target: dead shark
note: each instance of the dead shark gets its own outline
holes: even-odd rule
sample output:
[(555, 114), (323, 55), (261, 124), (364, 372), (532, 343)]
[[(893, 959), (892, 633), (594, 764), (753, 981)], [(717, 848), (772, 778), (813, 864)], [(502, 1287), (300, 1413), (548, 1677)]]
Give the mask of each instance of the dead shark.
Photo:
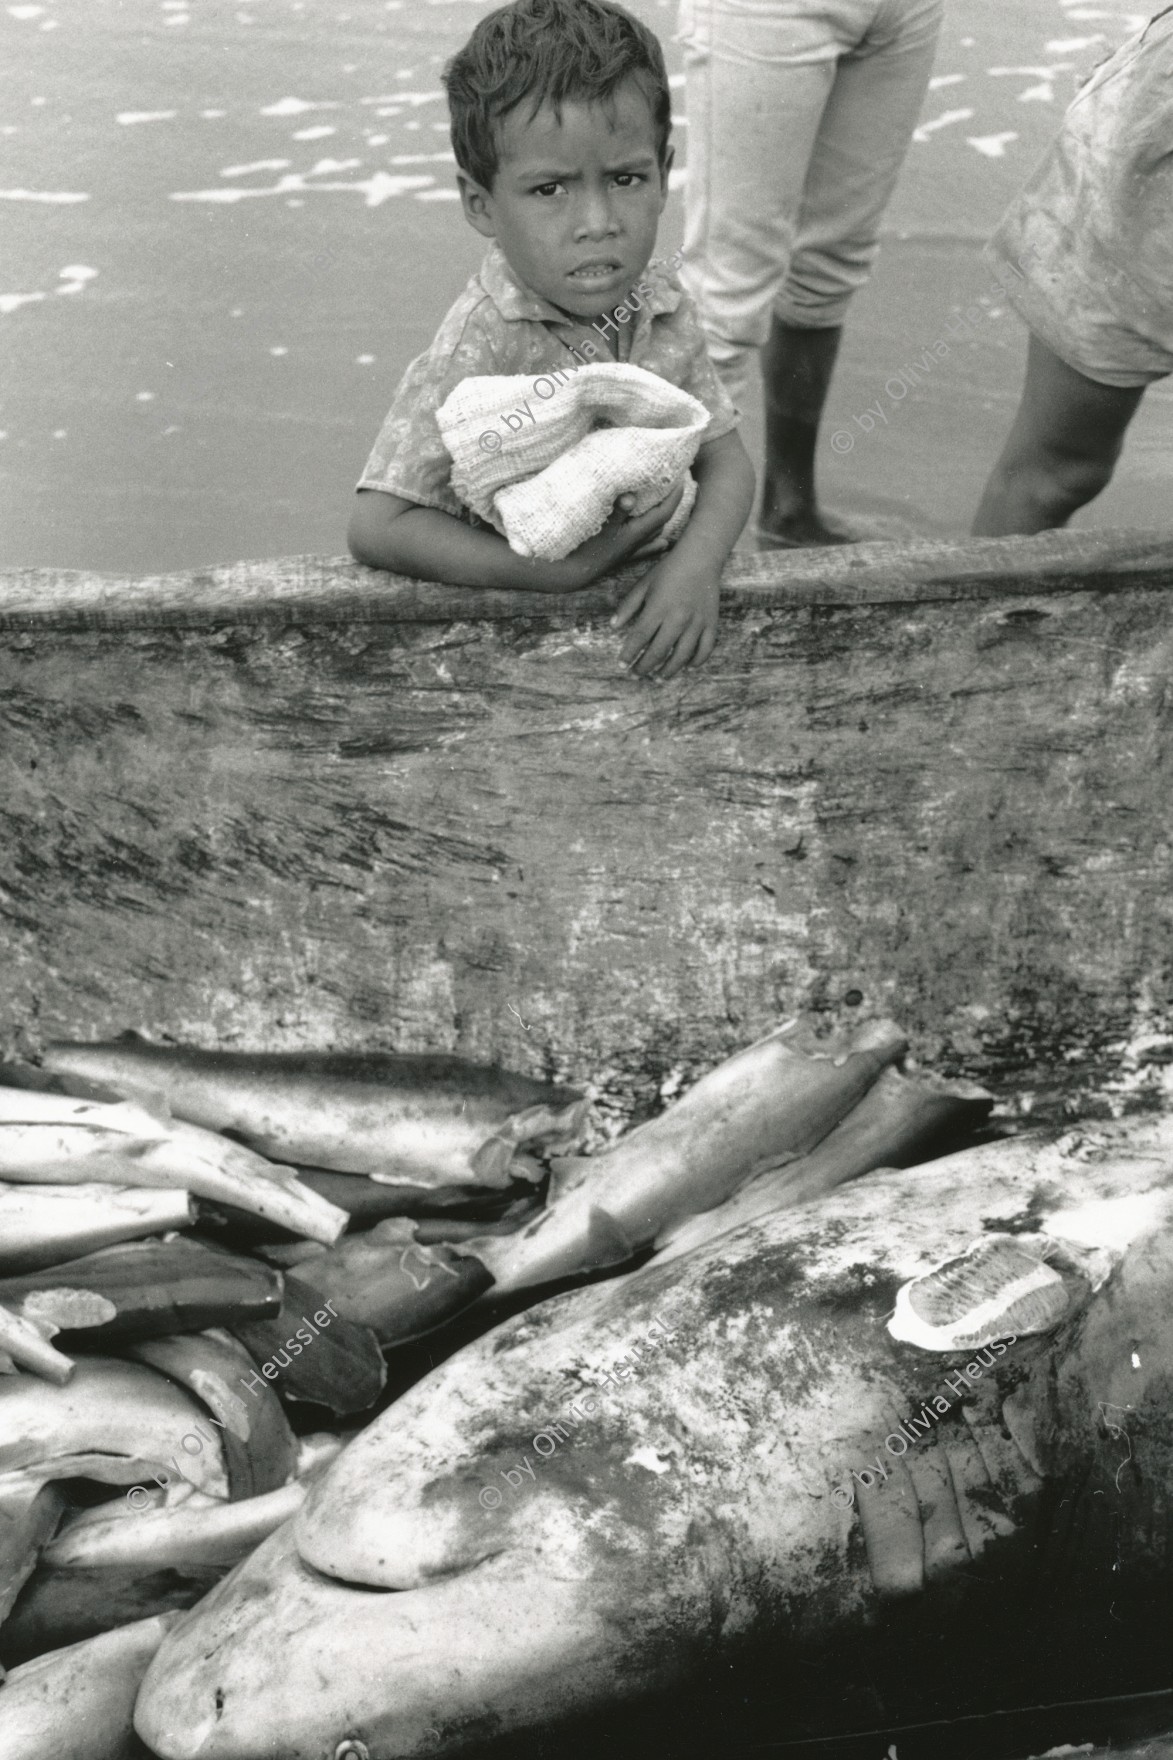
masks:
[[(764, 1213), (672, 1260), (529, 1308), (448, 1359), (359, 1436), (327, 1471), (301, 1511), (210, 1593), (165, 1640), (139, 1694), (135, 1728), (163, 1760), (321, 1760), (356, 1751), (378, 1760), (454, 1754), (490, 1733), (501, 1737), (672, 1690), (767, 1639), (776, 1662), (824, 1643), (858, 1647), (891, 1609), (914, 1609), (922, 1632), (968, 1661), (957, 1621), (976, 1600), (987, 1625), (1011, 1614), (1048, 1558), (1057, 1577), (1082, 1568), (1106, 1603), (1167, 1574), (1163, 1512), (1173, 1495), (1173, 1442), (1166, 1417), (1173, 1329), (1173, 1119), (1147, 1119), (1066, 1136), (1004, 1140), (911, 1169), (870, 1175), (802, 1209)], [(1022, 1254), (1053, 1271), (1063, 1293), (1018, 1316), (1016, 1342), (944, 1352), (910, 1342), (891, 1323), (900, 1290), (936, 1328), (1022, 1301)], [(903, 1419), (926, 1410), (946, 1375), (962, 1390), (939, 1422), (908, 1437)], [(1095, 1541), (1098, 1499), (1113, 1499), (1115, 1542)], [(1014, 1252), (979, 1252), (972, 1275), (958, 1273), (976, 1247), (1001, 1238)], [(1073, 1519), (1093, 1537), (1073, 1554), (1064, 1538)]]

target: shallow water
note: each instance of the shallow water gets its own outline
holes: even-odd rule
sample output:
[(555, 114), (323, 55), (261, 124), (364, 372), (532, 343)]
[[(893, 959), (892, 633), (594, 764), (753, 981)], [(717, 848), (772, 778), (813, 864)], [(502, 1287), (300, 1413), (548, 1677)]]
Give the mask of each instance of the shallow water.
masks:
[[(87, 0), (83, 8), (48, 3), (0, 5), (0, 562), (142, 573), (271, 554), (342, 553), (352, 487), (404, 367), (426, 344), (483, 250), (457, 204), (438, 69), (488, 5), (480, 0), (252, 0)], [(918, 139), (888, 218), (880, 267), (854, 309), (822, 439), (821, 472), (828, 507), (875, 535), (964, 532), (1016, 404), (1026, 340), (1022, 325), (988, 290), (979, 247), (1053, 132), (1079, 77), (1144, 20), (1118, 0), (952, 0)], [(1165, 526), (1173, 460), (1168, 385), (1149, 391), (1112, 489), (1076, 523)], [(951, 349), (919, 386), (894, 402), (884, 384), (940, 339)], [(682, 107), (674, 0), (636, 0), (635, 7), (664, 37)], [(681, 238), (680, 188), (667, 207), (659, 243), (668, 254)], [(890, 420), (867, 434), (853, 419), (880, 400)], [(986, 295), (985, 316), (966, 333), (949, 326)], [(759, 404), (747, 410), (747, 439), (758, 454)], [(678, 114), (678, 156), (686, 156), (687, 118)], [(852, 449), (832, 449), (838, 433), (852, 434)]]

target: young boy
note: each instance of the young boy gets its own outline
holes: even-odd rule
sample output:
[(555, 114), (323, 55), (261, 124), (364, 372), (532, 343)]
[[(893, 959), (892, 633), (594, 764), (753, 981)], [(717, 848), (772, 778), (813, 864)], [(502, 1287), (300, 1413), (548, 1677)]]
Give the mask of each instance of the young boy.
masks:
[(493, 246), (425, 352), (409, 366), (363, 473), (349, 533), (350, 550), (361, 563), (454, 584), (570, 591), (609, 573), (657, 534), (680, 502), (680, 489), (640, 517), (629, 518), (623, 496), (602, 531), (558, 563), (522, 557), (457, 501), (434, 412), (459, 382), (470, 375), (564, 372), (588, 361), (615, 359), (653, 371), (700, 399), (712, 415), (692, 468), (699, 487), (695, 508), (679, 540), (643, 576), (615, 615), (616, 625), (630, 624), (621, 659), (641, 675), (674, 676), (684, 665), (706, 661), (716, 641), (720, 571), (745, 523), (753, 498), (753, 469), (736, 429), (737, 415), (711, 367), (691, 302), (667, 267), (651, 260), (672, 162), (669, 91), (660, 44), (651, 32), (612, 0), (516, 0), (485, 17), (444, 72), (464, 216)]
[(1026, 279), (1006, 292), (1031, 330), (1025, 383), (1015, 423), (987, 485), (973, 528), (976, 535), (1026, 534), (1059, 527), (1107, 486), (1146, 385), (1173, 372), (1173, 7), (1168, 7), (1096, 69), (1067, 112), (1060, 134), (1029, 184), (1009, 209), (989, 247), (997, 259), (1034, 258)]

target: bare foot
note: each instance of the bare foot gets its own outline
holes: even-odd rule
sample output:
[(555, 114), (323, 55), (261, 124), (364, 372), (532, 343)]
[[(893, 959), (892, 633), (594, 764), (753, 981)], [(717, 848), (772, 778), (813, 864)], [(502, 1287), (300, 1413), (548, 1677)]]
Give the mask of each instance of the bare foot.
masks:
[(782, 548), (826, 546), (852, 543), (862, 541), (858, 535), (823, 519), (817, 511), (805, 507), (784, 518), (775, 518), (767, 522), (764, 518), (754, 526), (754, 534), (759, 550)]

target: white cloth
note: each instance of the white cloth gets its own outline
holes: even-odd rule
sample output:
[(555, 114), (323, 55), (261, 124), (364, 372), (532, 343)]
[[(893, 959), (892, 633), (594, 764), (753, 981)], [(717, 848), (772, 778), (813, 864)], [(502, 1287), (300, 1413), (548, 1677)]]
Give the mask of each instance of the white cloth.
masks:
[[(654, 548), (662, 548), (682, 531), (695, 500), (696, 486), (689, 469), (711, 416), (704, 404), (653, 372), (627, 364), (610, 362), (582, 365), (564, 377), (517, 375), (471, 376), (460, 383), (435, 413), (452, 461), (451, 486), (464, 503), (503, 534), (517, 554), (561, 560), (602, 528), (619, 494), (635, 494), (634, 514), (646, 512), (685, 478), (685, 496)], [(535, 396), (536, 385), (552, 387)]]

